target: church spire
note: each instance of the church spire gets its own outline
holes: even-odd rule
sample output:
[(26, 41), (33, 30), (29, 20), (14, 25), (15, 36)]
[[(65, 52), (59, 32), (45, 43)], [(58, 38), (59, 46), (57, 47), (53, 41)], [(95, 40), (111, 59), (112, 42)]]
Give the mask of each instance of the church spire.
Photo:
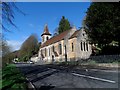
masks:
[(41, 34), (42, 40), (42, 44), (47, 41), (47, 40), (51, 38), (51, 34), (49, 32), (47, 24), (45, 24), (44, 29), (44, 31), (42, 35)]
[(45, 24), (44, 31), (42, 35), (40, 36), (47, 35), (51, 35), (49, 32), (47, 24)]

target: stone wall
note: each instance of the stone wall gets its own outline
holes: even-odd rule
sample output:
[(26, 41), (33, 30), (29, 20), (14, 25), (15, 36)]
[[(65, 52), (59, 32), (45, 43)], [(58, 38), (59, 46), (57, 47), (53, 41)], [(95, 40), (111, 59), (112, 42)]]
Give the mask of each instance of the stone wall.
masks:
[(120, 55), (102, 55), (98, 56), (90, 56), (90, 58), (88, 59), (93, 60), (99, 63), (108, 63), (106, 62), (110, 63), (119, 61), (120, 63)]
[[(85, 29), (83, 29), (79, 31), (79, 35), (77, 37), (77, 43), (76, 48), (77, 46), (76, 51), (76, 56), (78, 59), (77, 60), (81, 59), (85, 59), (89, 58), (92, 52), (91, 47), (91, 46), (87, 40), (87, 35), (84, 30)], [(86, 48), (86, 44), (88, 44), (88, 51)], [(82, 46), (83, 50), (81, 50), (81, 42), (82, 42)], [(83, 43), (85, 43), (85, 50), (84, 48), (84, 44)], [(84, 35), (83, 36), (83, 34), (84, 34)]]

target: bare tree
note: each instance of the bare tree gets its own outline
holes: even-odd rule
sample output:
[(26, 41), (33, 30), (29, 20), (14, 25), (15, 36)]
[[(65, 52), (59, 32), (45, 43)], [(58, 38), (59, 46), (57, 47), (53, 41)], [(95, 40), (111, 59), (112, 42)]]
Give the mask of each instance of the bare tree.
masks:
[[(27, 15), (21, 11), (15, 4), (14, 2), (1, 2), (0, 0), (0, 10), (3, 12), (0, 12), (0, 16), (3, 18), (0, 18), (0, 23), (1, 27), (0, 27), (3, 31), (7, 32), (10, 31), (8, 32), (12, 31), (8, 29), (7, 26), (7, 25), (11, 25), (15, 27), (16, 29), (17, 27), (14, 22), (15, 16), (15, 11), (19, 12), (24, 15)], [(2, 32), (1, 32), (0, 33), (0, 55), (2, 58), (2, 62), (5, 63), (9, 63), (10, 60), (13, 55), (11, 54), (10, 45), (9, 47), (5, 38), (4, 39), (5, 35), (4, 36)]]
[(19, 54), (21, 59), (25, 61), (28, 61), (26, 60), (30, 59), (31, 56), (37, 54), (38, 53), (39, 45), (38, 40), (35, 34), (33, 34), (27, 38), (23, 43), (20, 49), (20, 50)]
[(7, 26), (6, 25), (10, 24), (11, 25), (17, 28), (17, 27), (14, 22), (15, 16), (15, 11), (22, 13), (23, 15), (27, 15), (21, 11), (15, 4), (14, 2), (0, 2), (0, 6), (2, 6), (2, 14), (1, 13), (0, 15), (2, 15), (2, 21), (4, 23), (0, 23), (2, 25), (2, 29), (6, 31), (10, 31), (11, 30), (7, 29)]

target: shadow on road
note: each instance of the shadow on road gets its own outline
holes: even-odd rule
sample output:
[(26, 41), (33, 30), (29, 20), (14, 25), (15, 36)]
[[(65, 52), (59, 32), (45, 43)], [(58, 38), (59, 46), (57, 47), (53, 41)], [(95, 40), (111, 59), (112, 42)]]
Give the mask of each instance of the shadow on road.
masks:
[(55, 87), (56, 86), (50, 86), (48, 85), (44, 86), (46, 85), (36, 87), (34, 84), (34, 83), (39, 82), (43, 79), (48, 77), (56, 73), (58, 73), (58, 70), (50, 69), (48, 65), (21, 65), (20, 67), (20, 64), (18, 68), (20, 69), (20, 70), (31, 83), (37, 88), (39, 87), (39, 89), (43, 89), (48, 90)]
[(53, 71), (55, 72), (48, 73), (42, 76), (36, 78), (30, 81), (33, 83), (37, 81), (41, 80), (50, 76), (53, 74), (57, 73), (59, 71)]
[(49, 90), (53, 88), (55, 88), (55, 86), (42, 86), (38, 89), (41, 90)]
[[(95, 86), (98, 87), (115, 87), (119, 85), (115, 84), (114, 85), (110, 83), (105, 82), (104, 85), (102, 81), (94, 80), (87, 78), (86, 78), (75, 76), (74, 77), (70, 74), (72, 73), (76, 73), (82, 75), (91, 76), (105, 79), (117, 81), (118, 78), (117, 73), (95, 71), (93, 71), (89, 69), (89, 70), (85, 68), (76, 68), (73, 66), (56, 65), (51, 64), (49, 65), (18, 65), (18, 67), (21, 71), (26, 77), (35, 87), (36, 88), (39, 90), (43, 89), (44, 90), (48, 90), (53, 89), (60, 86), (61, 87), (67, 86), (74, 87), (92, 87), (90, 86), (95, 87)], [(48, 83), (47, 81), (48, 79)], [(59, 74), (56, 74), (57, 73)], [(79, 81), (76, 81), (77, 80)], [(72, 81), (74, 82), (71, 82)], [(52, 85), (49, 85), (50, 84)], [(69, 84), (71, 85), (68, 85)]]

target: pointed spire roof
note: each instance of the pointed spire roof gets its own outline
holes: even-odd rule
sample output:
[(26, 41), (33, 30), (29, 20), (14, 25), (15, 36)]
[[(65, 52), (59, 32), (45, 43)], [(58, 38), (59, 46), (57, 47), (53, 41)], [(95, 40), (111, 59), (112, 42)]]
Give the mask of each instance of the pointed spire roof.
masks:
[(51, 35), (49, 32), (47, 24), (45, 24), (44, 31), (42, 35), (40, 36), (47, 35)]

